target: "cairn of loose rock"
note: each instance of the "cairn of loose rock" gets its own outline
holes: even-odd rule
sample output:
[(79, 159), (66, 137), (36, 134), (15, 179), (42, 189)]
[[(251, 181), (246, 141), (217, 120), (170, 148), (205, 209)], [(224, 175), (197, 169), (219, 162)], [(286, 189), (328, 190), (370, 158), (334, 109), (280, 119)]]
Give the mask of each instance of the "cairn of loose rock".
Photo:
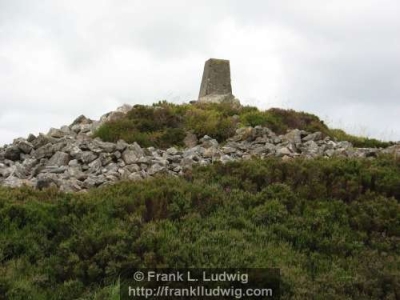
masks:
[(285, 160), (297, 157), (304, 157), (308, 158), (341, 156), (352, 157), (374, 157), (379, 153), (393, 153), (400, 154), (400, 148), (398, 144), (385, 149), (367, 148), (354, 148), (351, 143), (344, 141), (334, 141), (318, 132), (311, 133), (296, 129), (291, 131), (284, 135), (277, 135), (268, 128), (257, 126), (236, 129), (236, 134), (222, 146), (213, 137), (205, 136), (198, 141), (194, 135), (189, 133), (185, 140), (187, 147), (183, 149), (170, 148), (165, 150), (157, 149), (153, 147), (143, 148), (137, 143), (129, 144), (122, 140), (115, 143), (105, 142), (97, 138), (92, 138), (93, 133), (102, 123), (122, 117), (132, 107), (125, 105), (116, 111), (106, 114), (97, 122), (80, 115), (70, 126), (64, 126), (59, 129), (52, 128), (47, 134), (31, 135), (26, 138), (15, 139), (13, 143), (0, 148), (0, 185), (14, 187), (18, 187), (24, 184), (41, 189), (46, 187), (55, 186), (64, 191), (75, 192), (114, 183), (121, 180), (130, 180), (135, 181), (161, 174), (169, 174), (173, 176), (183, 175), (185, 170), (190, 168), (195, 164), (206, 165), (219, 161), (223, 163), (256, 157), (263, 158), (273, 156), (279, 157)]

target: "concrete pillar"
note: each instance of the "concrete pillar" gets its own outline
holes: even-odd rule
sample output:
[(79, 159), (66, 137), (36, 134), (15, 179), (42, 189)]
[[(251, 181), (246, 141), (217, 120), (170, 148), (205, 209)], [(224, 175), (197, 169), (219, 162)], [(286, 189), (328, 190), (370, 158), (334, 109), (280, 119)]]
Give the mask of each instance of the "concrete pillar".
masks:
[(230, 73), (230, 67), (229, 60), (217, 59), (212, 58), (206, 61), (204, 68), (203, 74), (202, 81), (199, 94), (199, 101), (206, 102), (220, 102), (224, 100), (230, 100), (234, 98), (232, 94), (231, 80)]

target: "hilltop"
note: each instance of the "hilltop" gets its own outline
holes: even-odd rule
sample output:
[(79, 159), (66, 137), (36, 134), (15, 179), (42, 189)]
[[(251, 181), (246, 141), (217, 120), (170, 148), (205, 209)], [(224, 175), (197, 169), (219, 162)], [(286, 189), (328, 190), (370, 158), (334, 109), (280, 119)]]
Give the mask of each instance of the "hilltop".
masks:
[(112, 112), (106, 114), (96, 121), (80, 116), (68, 126), (63, 126), (59, 129), (51, 128), (48, 134), (30, 135), (27, 139), (17, 138), (12, 144), (0, 149), (0, 184), (13, 187), (25, 185), (40, 188), (56, 186), (63, 191), (74, 192), (117, 182), (121, 180), (139, 180), (165, 173), (173, 176), (184, 175), (194, 164), (207, 165), (220, 161), (224, 163), (257, 157), (262, 158), (273, 156), (286, 160), (298, 157), (331, 157), (335, 156), (354, 157), (374, 157), (386, 153), (398, 153), (399, 147), (393, 144), (372, 139), (350, 136), (342, 131), (329, 129), (318, 117), (307, 113), (273, 108), (266, 111), (259, 111), (256, 107), (243, 106), (229, 102), (213, 103), (197, 102), (193, 104), (174, 105), (163, 101), (150, 106), (138, 105), (132, 107), (126, 105)]
[(318, 117), (307, 113), (273, 108), (265, 111), (226, 102), (173, 105), (164, 101), (150, 106), (125, 106), (106, 114), (97, 121), (81, 116), (69, 125), (35, 136), (20, 138), (0, 150), (0, 299), (7, 299), (66, 299), (117, 299), (127, 271), (142, 267), (265, 268), (279, 268), (281, 276), (281, 299), (396, 299), (400, 293), (400, 174), (399, 145), (348, 135), (342, 131), (328, 128)]

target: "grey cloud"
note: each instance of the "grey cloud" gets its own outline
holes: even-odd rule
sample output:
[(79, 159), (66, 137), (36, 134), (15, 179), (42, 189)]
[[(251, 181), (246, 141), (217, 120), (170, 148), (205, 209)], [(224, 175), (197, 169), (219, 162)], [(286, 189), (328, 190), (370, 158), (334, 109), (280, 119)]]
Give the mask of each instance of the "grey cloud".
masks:
[[(400, 140), (400, 129), (395, 112), (399, 112), (398, 102), (400, 93), (400, 22), (398, 18), (400, 6), (396, 0), (373, 1), (369, 0), (323, 2), (315, 0), (297, 2), (291, 1), (231, 0), (191, 2), (181, 0), (167, 1), (56, 1), (0, 0), (0, 101), (2, 109), (0, 113), (0, 143), (9, 142), (12, 134), (25, 135), (32, 131), (47, 131), (48, 127), (60, 125), (82, 113), (94, 118), (124, 103), (150, 103), (164, 98), (176, 102), (189, 101), (197, 97), (204, 61), (210, 57), (230, 58), (234, 93), (246, 104), (257, 105), (262, 108), (277, 106), (308, 111), (333, 120), (329, 122), (353, 130), (358, 122), (367, 127), (365, 131), (378, 137), (391, 138)], [(11, 121), (16, 112), (26, 116), (33, 113), (35, 118), (24, 117), (23, 126)]]

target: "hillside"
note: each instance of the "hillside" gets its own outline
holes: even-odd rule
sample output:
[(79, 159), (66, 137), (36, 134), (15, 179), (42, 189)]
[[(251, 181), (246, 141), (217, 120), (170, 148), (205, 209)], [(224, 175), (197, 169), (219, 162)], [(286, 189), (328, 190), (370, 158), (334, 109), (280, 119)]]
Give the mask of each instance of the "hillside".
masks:
[(14, 189), (0, 188), (1, 259), (0, 278), (0, 297), (7, 299), (24, 299), (25, 294), (35, 299), (117, 299), (119, 276), (126, 269), (140, 267), (277, 267), (281, 269), (281, 281), (282, 299), (395, 299), (399, 296), (400, 232), (400, 161), (389, 157), (382, 157), (374, 160), (340, 158), (307, 160), (299, 159), (285, 162), (279, 159), (253, 160), (195, 168), (190, 176), (177, 178), (166, 176), (140, 182), (126, 182), (90, 191), (85, 194), (65, 194), (53, 189), (39, 191), (28, 188)]
[[(177, 105), (160, 102), (152, 106), (137, 105), (133, 107), (126, 105), (116, 111), (106, 114), (97, 122), (80, 115), (72, 124), (57, 129), (53, 128), (46, 134), (30, 135), (27, 139), (21, 138), (15, 139), (13, 143), (0, 149), (0, 184), (11, 187), (32, 186), (40, 189), (54, 185), (67, 192), (75, 192), (110, 184), (123, 180), (141, 180), (162, 173), (181, 176), (195, 164), (208, 165), (218, 161), (225, 162), (254, 158), (277, 157), (284, 159), (292, 159), (298, 157), (375, 157), (380, 154), (389, 153), (398, 153), (399, 147), (391, 143), (348, 135), (339, 130), (330, 130), (317, 116), (292, 110), (272, 109), (263, 112), (254, 107), (245, 107), (228, 102), (216, 103), (200, 103)], [(341, 138), (347, 138), (350, 142)]]
[(315, 115), (278, 108), (260, 112), (257, 108), (207, 103), (177, 105), (161, 102), (151, 106), (125, 107), (94, 121), (81, 116), (71, 124), (42, 135), (18, 139), (0, 150), (0, 299), (77, 299), (119, 299), (119, 288), (125, 271), (141, 267), (216, 267), (279, 268), (281, 275), (281, 299), (396, 299), (400, 297), (400, 162), (398, 145), (349, 135), (339, 130), (330, 129)]

